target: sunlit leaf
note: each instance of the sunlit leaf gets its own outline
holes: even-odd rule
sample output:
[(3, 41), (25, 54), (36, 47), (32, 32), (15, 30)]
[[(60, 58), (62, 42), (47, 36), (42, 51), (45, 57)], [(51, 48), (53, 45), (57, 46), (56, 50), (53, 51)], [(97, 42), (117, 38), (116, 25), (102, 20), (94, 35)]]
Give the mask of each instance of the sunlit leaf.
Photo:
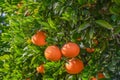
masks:
[(48, 22), (51, 28), (56, 29), (56, 25), (55, 24), (51, 18), (48, 18)]

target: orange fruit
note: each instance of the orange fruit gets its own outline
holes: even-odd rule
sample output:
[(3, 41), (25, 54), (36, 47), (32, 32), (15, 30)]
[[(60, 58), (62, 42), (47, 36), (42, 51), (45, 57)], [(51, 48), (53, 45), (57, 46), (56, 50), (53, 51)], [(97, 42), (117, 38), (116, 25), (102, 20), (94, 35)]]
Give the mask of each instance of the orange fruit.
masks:
[(96, 80), (98, 79), (94, 77), (89, 80)]
[(79, 54), (80, 50), (80, 48), (76, 43), (70, 42), (68, 43), (66, 43), (61, 49), (62, 54), (66, 57), (71, 58), (75, 57)]
[(61, 59), (62, 55), (60, 50), (57, 46), (53, 45), (54, 46), (48, 46), (45, 50), (44, 54), (46, 59), (52, 61), (57, 61)]
[(41, 31), (37, 31), (37, 33), (33, 35), (31, 40), (33, 44), (37, 45), (38, 46), (42, 46), (46, 45), (46, 41), (44, 40), (46, 40), (46, 36), (45, 32)]
[(86, 50), (88, 53), (92, 53), (96, 50), (93, 48), (86, 48)]
[(65, 65), (66, 72), (70, 74), (77, 74), (81, 72), (84, 68), (84, 65), (82, 61), (78, 59), (74, 58), (73, 58), (69, 60)]
[[(102, 74), (104, 73), (98, 73), (98, 80), (103, 79), (101, 78), (105, 78), (106, 77)], [(97, 80), (97, 78), (93, 77), (89, 80)]]
[(101, 79), (106, 77), (102, 74), (104, 73), (98, 73), (98, 79)]
[(36, 69), (38, 73), (44, 73), (45, 72), (43, 64), (38, 67)]

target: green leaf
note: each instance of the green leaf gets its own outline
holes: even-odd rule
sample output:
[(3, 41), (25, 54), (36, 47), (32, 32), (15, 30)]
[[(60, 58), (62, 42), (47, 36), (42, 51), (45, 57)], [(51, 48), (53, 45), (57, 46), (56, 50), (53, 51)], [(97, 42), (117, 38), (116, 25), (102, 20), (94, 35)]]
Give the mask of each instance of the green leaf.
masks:
[(38, 22), (43, 26), (45, 27), (49, 27), (49, 24), (45, 22), (40, 22), (42, 21)]
[(8, 69), (9, 68), (9, 64), (5, 63), (3, 65), (5, 69)]
[(66, 12), (64, 14), (63, 12), (61, 19), (64, 19), (69, 21), (70, 15), (72, 13)]
[(118, 5), (120, 5), (120, 0), (114, 0), (114, 2)]
[(68, 80), (76, 80), (76, 76), (74, 75), (69, 75), (67, 79)]
[(78, 0), (78, 3), (81, 5), (85, 4), (87, 1), (85, 0)]
[(31, 67), (34, 63), (35, 66), (35, 62), (38, 56), (34, 56), (31, 61), (31, 65), (30, 63)]
[(118, 27), (114, 29), (114, 34), (119, 34), (120, 32), (120, 27)]
[(50, 19), (52, 18), (48, 18), (48, 22), (51, 28), (56, 29), (55, 22), (54, 24), (53, 20)]
[(90, 80), (86, 77), (82, 77), (82, 80)]
[(92, 4), (95, 3), (96, 0), (88, 0), (88, 3)]
[(117, 15), (120, 15), (120, 7), (116, 6), (113, 6), (109, 8), (110, 13)]
[(101, 52), (102, 52), (106, 49), (107, 45), (106, 46), (106, 41), (102, 43), (103, 46), (101, 48)]
[(89, 35), (91, 39), (93, 38), (94, 30), (95, 29), (91, 28), (89, 34)]
[(78, 32), (85, 29), (90, 26), (90, 24), (85, 22), (86, 23), (81, 24), (78, 29)]
[(4, 54), (6, 55), (0, 56), (0, 60), (9, 60), (11, 55), (10, 55)]
[(107, 21), (103, 20), (96, 20), (95, 22), (101, 26), (108, 29), (113, 29), (112, 25), (110, 25)]

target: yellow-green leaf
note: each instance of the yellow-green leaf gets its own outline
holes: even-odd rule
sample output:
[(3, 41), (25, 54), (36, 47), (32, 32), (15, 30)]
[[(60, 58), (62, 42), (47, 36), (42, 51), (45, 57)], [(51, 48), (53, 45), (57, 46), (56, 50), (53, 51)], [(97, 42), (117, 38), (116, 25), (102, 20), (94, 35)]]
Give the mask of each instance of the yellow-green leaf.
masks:
[(56, 29), (55, 22), (54, 24), (53, 20), (50, 19), (52, 18), (48, 18), (48, 22), (51, 28)]

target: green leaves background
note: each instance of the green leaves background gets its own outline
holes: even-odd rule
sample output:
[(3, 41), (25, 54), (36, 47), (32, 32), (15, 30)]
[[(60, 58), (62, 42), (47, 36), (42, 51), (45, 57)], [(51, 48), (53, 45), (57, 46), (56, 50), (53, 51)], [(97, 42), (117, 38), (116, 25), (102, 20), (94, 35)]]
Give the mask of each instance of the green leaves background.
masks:
[[(88, 80), (91, 76), (95, 76), (99, 72), (103, 72), (105, 75), (107, 79), (111, 79), (111, 80), (115, 78), (118, 79), (119, 77), (119, 71), (120, 71), (119, 67), (120, 49), (119, 51), (120, 39), (120, 15), (119, 0), (111, 0), (113, 1), (107, 0), (33, 0), (23, 0), (22, 2), (19, 0), (2, 0), (0, 3), (0, 30), (2, 31), (0, 34), (0, 79), (3, 80), (24, 80), (27, 78), (31, 78), (31, 80), (58, 80), (58, 79), (62, 80), (66, 79), (67, 80), (75, 80), (79, 79)], [(80, 45), (83, 44), (84, 47), (94, 47), (96, 51), (92, 54), (87, 53), (85, 50), (81, 48), (81, 52), (78, 58), (82, 59), (85, 65), (85, 69), (80, 74), (74, 75), (67, 74), (64, 69), (64, 65), (66, 58), (64, 58), (60, 61), (55, 63), (56, 62), (51, 62), (47, 61), (44, 57), (44, 52), (45, 48), (49, 45), (57, 45), (61, 48), (63, 44), (70, 41), (75, 42)], [(38, 30), (43, 30), (45, 31), (47, 35), (47, 39), (46, 39), (48, 43), (47, 45), (43, 47), (39, 47), (34, 45), (30, 42), (31, 36)], [(46, 72), (44, 75), (36, 73), (36, 67), (43, 63), (47, 63), (45, 65), (47, 74)], [(98, 45), (95, 45), (92, 40), (97, 39), (99, 43)], [(76, 39), (80, 37), (83, 39), (81, 41), (77, 41), (78, 40)], [(17, 4), (21, 4), (20, 8)], [(53, 67), (52, 68), (53, 65), (57, 65)], [(5, 16), (2, 15), (5, 14)]]

